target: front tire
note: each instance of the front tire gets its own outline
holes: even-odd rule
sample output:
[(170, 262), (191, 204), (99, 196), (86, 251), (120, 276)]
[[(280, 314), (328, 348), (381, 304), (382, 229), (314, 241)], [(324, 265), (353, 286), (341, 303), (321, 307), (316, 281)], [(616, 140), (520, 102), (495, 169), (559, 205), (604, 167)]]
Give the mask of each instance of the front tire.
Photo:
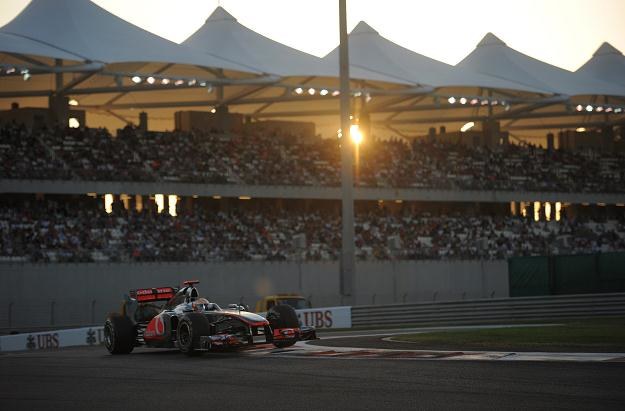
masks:
[(104, 345), (111, 354), (128, 354), (133, 350), (136, 340), (136, 331), (133, 322), (127, 316), (117, 313), (110, 313), (106, 320), (104, 327)]
[[(296, 312), (290, 305), (276, 305), (269, 310), (266, 317), (270, 324), (272, 330), (285, 329), (285, 328), (298, 329), (300, 327)], [(274, 336), (273, 345), (278, 348), (284, 348), (292, 346), (297, 342), (298, 338), (295, 338), (276, 340)]]
[(195, 313), (190, 313), (181, 319), (178, 324), (177, 333), (178, 346), (180, 351), (189, 356), (194, 356), (202, 353), (198, 350), (200, 343), (200, 337), (210, 335), (210, 325), (207, 318), (203, 314)]

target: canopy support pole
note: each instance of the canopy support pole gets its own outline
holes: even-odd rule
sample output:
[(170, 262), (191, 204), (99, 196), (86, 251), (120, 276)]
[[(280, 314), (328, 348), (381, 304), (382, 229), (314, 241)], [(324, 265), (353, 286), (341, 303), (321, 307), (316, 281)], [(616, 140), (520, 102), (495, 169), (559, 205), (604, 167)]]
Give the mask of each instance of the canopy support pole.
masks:
[(342, 213), (342, 243), (340, 265), (340, 292), (342, 297), (348, 297), (352, 295), (354, 277), (355, 273), (354, 226), (353, 181), (353, 148), (350, 136), (350, 98), (348, 41), (346, 17), (346, 0), (339, 0), (340, 56), (339, 60), (340, 78), (340, 113), (341, 135), (340, 143), (341, 149), (341, 191)]

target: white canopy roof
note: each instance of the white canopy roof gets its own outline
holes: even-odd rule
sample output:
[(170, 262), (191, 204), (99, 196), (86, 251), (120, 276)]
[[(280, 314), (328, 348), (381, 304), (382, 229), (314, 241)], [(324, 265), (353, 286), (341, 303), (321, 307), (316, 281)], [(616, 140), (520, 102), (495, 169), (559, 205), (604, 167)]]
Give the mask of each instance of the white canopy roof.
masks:
[(58, 53), (44, 47), (49, 46), (80, 57), (85, 60), (109, 63), (144, 62), (155, 62), (185, 64), (220, 68), (245, 72), (258, 73), (255, 68), (238, 64), (187, 48), (148, 32), (117, 17), (88, 0), (33, 0), (20, 14), (0, 30), (3, 34), (17, 36), (31, 41), (21, 49), (16, 45), (12, 46), (12, 51), (25, 54), (28, 45), (33, 52), (32, 41), (41, 44), (40, 52), (47, 56), (56, 57)]
[(67, 60), (82, 61), (83, 59), (78, 56), (65, 51), (31, 39), (12, 34), (0, 32), (0, 51), (7, 53), (14, 53), (26, 55), (32, 55)]
[(512, 81), (532, 87), (548, 90), (554, 93), (572, 96), (581, 95), (616, 95), (621, 96), (625, 95), (625, 88), (606, 83), (581, 73), (574, 73), (551, 65), (523, 54), (509, 47), (501, 40), (491, 33), (488, 33), (471, 53), (456, 66), (469, 69), (485, 74)]
[[(182, 44), (243, 65), (252, 66), (266, 73), (276, 74), (282, 76), (311, 76), (338, 77), (338, 64), (330, 64), (326, 61), (314, 56), (295, 49), (270, 39), (254, 31), (239, 23), (234, 17), (219, 5), (208, 18), (203, 26), (185, 40)], [(405, 83), (405, 81), (380, 74), (360, 69), (349, 74), (353, 78), (358, 78), (370, 80)]]
[[(467, 70), (461, 70), (447, 64), (422, 55), (400, 46), (383, 37), (379, 33), (366, 23), (361, 20), (349, 35), (349, 50), (350, 66), (369, 70), (399, 78), (404, 80), (434, 87), (474, 87), (508, 89), (544, 93), (548, 93), (547, 89), (528, 85), (524, 85), (501, 79), (491, 77)], [(339, 51), (338, 46), (323, 59), (338, 64)]]
[(594, 56), (576, 71), (576, 72), (609, 82), (625, 86), (625, 56), (617, 49), (605, 41), (593, 55)]

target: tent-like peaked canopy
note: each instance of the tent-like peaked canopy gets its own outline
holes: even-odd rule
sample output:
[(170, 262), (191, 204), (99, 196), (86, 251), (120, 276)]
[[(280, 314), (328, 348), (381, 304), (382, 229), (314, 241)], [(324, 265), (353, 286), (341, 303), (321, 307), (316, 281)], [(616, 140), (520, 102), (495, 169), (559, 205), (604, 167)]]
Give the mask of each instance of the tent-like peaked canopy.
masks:
[(625, 86), (625, 56), (617, 49), (605, 41), (593, 55), (594, 56), (576, 71), (576, 72), (609, 82)]
[[(190, 49), (167, 40), (131, 24), (117, 17), (88, 0), (33, 0), (17, 17), (0, 29), (2, 33), (19, 37), (78, 56), (87, 61), (96, 61), (106, 63), (157, 62), (196, 65), (255, 73), (259, 72), (253, 68), (241, 65)], [(53, 52), (49, 50), (40, 50), (48, 56), (52, 56)], [(13, 47), (14, 52), (21, 51)]]
[[(400, 46), (383, 37), (374, 29), (362, 20), (352, 31), (349, 35), (349, 53), (351, 66), (366, 69), (412, 82), (433, 87), (474, 87), (508, 89), (543, 93), (547, 93), (547, 89), (528, 85), (523, 85), (502, 79), (489, 77), (469, 70), (460, 70), (448, 64), (427, 57)], [(338, 46), (323, 59), (337, 63), (338, 65), (339, 52)]]
[[(200, 28), (181, 44), (233, 62), (257, 68), (266, 73), (276, 74), (282, 76), (308, 76), (339, 77), (338, 64), (331, 64), (317, 57), (295, 49), (268, 38), (254, 31), (239, 23), (234, 17), (219, 5)], [(395, 82), (402, 82), (398, 79), (380, 74), (359, 70), (351, 73), (351, 77), (380, 81)]]
[(0, 51), (7, 53), (15, 53), (25, 55), (39, 56), (58, 59), (78, 61), (83, 61), (81, 57), (41, 42), (17, 35), (0, 32)]
[(533, 87), (549, 91), (556, 94), (564, 94), (569, 96), (584, 95), (614, 95), (621, 96), (625, 95), (625, 88), (601, 81), (581, 73), (574, 73), (551, 65), (523, 54), (509, 47), (501, 40), (489, 32), (479, 43), (473, 52), (460, 62), (457, 67), (470, 70)]

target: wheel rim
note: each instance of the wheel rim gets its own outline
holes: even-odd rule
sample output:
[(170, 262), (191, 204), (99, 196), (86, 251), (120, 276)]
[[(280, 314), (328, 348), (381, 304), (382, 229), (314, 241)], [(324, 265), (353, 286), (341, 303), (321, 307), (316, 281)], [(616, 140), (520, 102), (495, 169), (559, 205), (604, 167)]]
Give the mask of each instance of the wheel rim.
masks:
[(104, 340), (106, 348), (109, 349), (112, 347), (113, 343), (113, 332), (111, 328), (111, 325), (107, 323), (104, 329)]
[(178, 337), (180, 346), (187, 349), (190, 347), (190, 332), (189, 325), (186, 323), (182, 323), (184, 324), (181, 324)]

